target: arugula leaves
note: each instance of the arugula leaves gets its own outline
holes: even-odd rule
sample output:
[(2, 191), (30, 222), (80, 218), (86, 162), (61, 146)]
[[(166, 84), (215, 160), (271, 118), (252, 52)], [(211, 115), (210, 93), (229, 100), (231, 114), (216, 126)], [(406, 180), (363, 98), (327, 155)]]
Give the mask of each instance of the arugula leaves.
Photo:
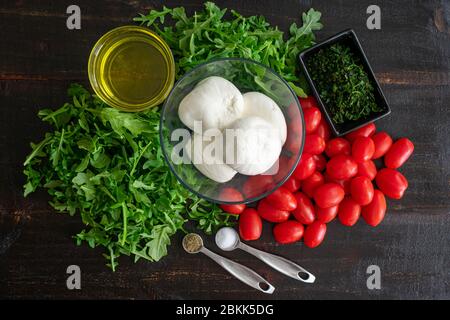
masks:
[[(155, 29), (169, 45), (177, 62), (178, 70), (178, 77), (197, 65), (214, 58), (239, 57), (251, 59), (271, 67), (287, 81), (299, 96), (306, 97), (304, 90), (298, 85), (299, 79), (297, 74), (298, 60), (298, 54), (305, 49), (313, 45), (315, 38), (313, 32), (322, 29), (320, 21), (321, 13), (311, 8), (308, 12), (302, 14), (302, 26), (298, 27), (295, 23), (291, 25), (289, 32), (290, 36), (288, 40), (283, 40), (283, 32), (276, 27), (272, 27), (262, 16), (255, 16), (245, 17), (231, 9), (232, 20), (224, 20), (227, 9), (221, 9), (212, 2), (206, 2), (204, 11), (195, 13), (191, 18), (187, 16), (183, 7), (179, 7), (171, 9), (164, 7), (162, 11), (152, 10), (146, 15), (141, 14), (133, 20)], [(174, 26), (168, 24), (167, 16), (171, 17)]]
[(56, 210), (69, 212), (72, 216), (78, 211), (87, 228), (76, 235), (77, 243), (86, 242), (92, 247), (103, 246), (107, 248), (108, 265), (115, 271), (118, 255), (134, 255), (136, 261), (142, 258), (152, 261), (157, 261), (167, 254), (167, 247), (173, 234), (182, 229), (187, 218), (198, 221), (199, 227), (211, 234), (217, 227), (230, 224), (233, 218), (223, 212), (215, 205), (202, 200), (191, 194), (182, 186), (170, 172), (163, 158), (159, 141), (159, 109), (153, 109), (143, 113), (126, 113), (108, 107), (79, 85), (72, 85), (68, 92), (73, 101), (66, 104), (56, 111), (42, 110), (39, 114), (42, 119), (54, 126), (54, 131), (47, 134), (43, 141), (36, 145), (32, 144), (32, 151), (24, 162), (27, 181), (24, 188), (25, 197), (39, 186), (45, 187), (52, 198), (50, 203)]
[[(171, 236), (182, 229), (187, 220), (195, 220), (199, 228), (210, 234), (220, 227), (234, 223), (235, 217), (223, 213), (219, 207), (193, 195), (178, 182), (164, 161), (159, 140), (159, 129), (160, 107), (141, 113), (126, 113), (109, 107), (78, 84), (73, 84), (68, 91), (71, 101), (56, 110), (46, 109), (39, 111), (39, 117), (54, 127), (39, 144), (30, 143), (32, 150), (24, 163), (27, 181), (24, 187), (24, 196), (28, 195), (40, 187), (46, 188), (51, 197), (50, 203), (56, 210), (74, 215), (78, 212), (86, 228), (75, 236), (78, 245), (85, 242), (91, 247), (104, 246), (108, 266), (115, 271), (120, 255), (133, 256), (135, 261), (142, 259), (157, 261), (167, 254)], [(290, 29), (290, 38), (285, 42), (282, 31), (270, 26), (262, 16), (245, 17), (232, 10), (232, 20), (223, 19), (227, 9), (221, 9), (211, 2), (206, 2), (205, 10), (188, 17), (182, 7), (170, 9), (165, 7), (160, 11), (153, 10), (147, 15), (142, 15), (134, 20), (152, 27), (167, 41), (175, 57), (178, 77), (197, 65), (210, 59), (224, 57), (241, 57), (255, 60), (271, 67), (285, 78), (300, 96), (305, 96), (303, 89), (297, 85), (299, 79), (296, 73), (298, 52), (314, 44), (313, 31), (321, 29), (320, 13), (312, 9), (302, 15), (303, 24), (300, 28), (294, 23)]]

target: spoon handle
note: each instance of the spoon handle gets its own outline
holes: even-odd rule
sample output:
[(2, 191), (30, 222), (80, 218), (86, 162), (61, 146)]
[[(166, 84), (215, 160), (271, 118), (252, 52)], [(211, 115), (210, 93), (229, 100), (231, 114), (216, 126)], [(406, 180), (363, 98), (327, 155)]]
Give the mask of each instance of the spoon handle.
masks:
[(291, 261), (279, 256), (256, 249), (241, 242), (238, 247), (243, 250), (253, 255), (258, 258), (264, 262), (268, 265), (280, 272), (290, 277), (306, 283), (313, 283), (315, 280), (315, 276), (300, 266)]
[(275, 289), (271, 284), (258, 274), (254, 271), (247, 267), (228, 259), (217, 254), (203, 247), (200, 251), (209, 257), (225, 269), (234, 276), (241, 281), (254, 288), (268, 294), (272, 294)]

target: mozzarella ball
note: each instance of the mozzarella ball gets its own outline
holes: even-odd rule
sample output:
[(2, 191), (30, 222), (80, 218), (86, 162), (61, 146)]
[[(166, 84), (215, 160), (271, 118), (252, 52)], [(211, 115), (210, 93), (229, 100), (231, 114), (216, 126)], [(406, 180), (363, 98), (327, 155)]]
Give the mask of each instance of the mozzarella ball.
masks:
[(248, 92), (243, 94), (244, 106), (244, 113), (243, 111), (245, 117), (252, 116), (256, 116), (261, 118), (272, 124), (273, 127), (277, 129), (280, 139), (282, 145), (285, 143), (287, 135), (287, 127), (285, 118), (280, 108), (275, 101), (266, 95), (258, 92)]
[(243, 118), (236, 121), (228, 128), (224, 131), (225, 139), (225, 162), (238, 172), (245, 175), (257, 175), (266, 172), (277, 160), (281, 152), (282, 145), (277, 130), (267, 121), (259, 117), (252, 116)]
[[(198, 83), (192, 91), (184, 97), (179, 106), (178, 113), (181, 121), (189, 128), (200, 134), (200, 130), (204, 131), (210, 129), (222, 129), (228, 126), (236, 120), (242, 115), (244, 103), (242, 95), (233, 83), (221, 77), (213, 76), (205, 79)], [(194, 128), (194, 121), (201, 121), (201, 126)]]
[(223, 161), (223, 137), (221, 134), (216, 137), (208, 137), (199, 135), (194, 133), (186, 144), (185, 149), (189, 158), (195, 167), (204, 175), (210, 179), (219, 183), (224, 183), (229, 181), (238, 173)]

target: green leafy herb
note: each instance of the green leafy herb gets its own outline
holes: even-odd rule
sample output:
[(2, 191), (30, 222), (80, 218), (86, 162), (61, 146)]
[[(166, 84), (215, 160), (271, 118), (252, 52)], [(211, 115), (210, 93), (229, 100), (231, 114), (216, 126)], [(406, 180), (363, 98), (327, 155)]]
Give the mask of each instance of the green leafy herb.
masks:
[(155, 261), (166, 255), (171, 236), (177, 231), (182, 229), (187, 218), (198, 221), (199, 227), (209, 234), (222, 225), (228, 225), (234, 220), (215, 205), (198, 198), (185, 189), (170, 172), (162, 156), (158, 135), (160, 114), (157, 108), (144, 113), (126, 113), (108, 107), (80, 86), (74, 85), (68, 90), (73, 102), (66, 104), (56, 111), (46, 109), (39, 112), (40, 118), (54, 126), (54, 131), (47, 133), (45, 139), (37, 145), (32, 144), (32, 151), (25, 161), (25, 173), (27, 180), (24, 191), (25, 196), (34, 191), (39, 186), (44, 186), (52, 197), (50, 204), (58, 211), (67, 211), (72, 215), (79, 212), (86, 228), (76, 236), (78, 243), (85, 241), (92, 247), (100, 245), (107, 248), (108, 265), (114, 270), (117, 265), (117, 257), (123, 254)]
[[(283, 40), (283, 32), (272, 26), (261, 16), (255, 16), (245, 17), (231, 9), (232, 19), (227, 21), (224, 17), (227, 10), (221, 9), (211, 2), (206, 2), (204, 11), (195, 13), (191, 18), (187, 16), (183, 7), (179, 7), (171, 9), (164, 7), (162, 11), (152, 10), (146, 15), (142, 14), (133, 20), (155, 29), (169, 45), (177, 62), (179, 76), (197, 65), (214, 58), (239, 57), (251, 59), (271, 67), (285, 79), (299, 96), (306, 97), (304, 90), (298, 85), (299, 79), (297, 71), (298, 63), (298, 54), (305, 49), (313, 45), (315, 38), (313, 32), (322, 28), (320, 21), (321, 13), (312, 9), (302, 15), (302, 26), (298, 27), (295, 23), (291, 25), (289, 32), (290, 36), (288, 40)], [(169, 15), (172, 21), (165, 19)], [(174, 22), (174, 26), (168, 24)]]
[(374, 88), (358, 56), (353, 53), (349, 47), (341, 44), (334, 44), (319, 51), (307, 61), (307, 66), (310, 71), (312, 80), (313, 80), (323, 102), (329, 109), (333, 121), (338, 124), (359, 119), (364, 118), (373, 113), (382, 111), (382, 108), (376, 103), (374, 95)]

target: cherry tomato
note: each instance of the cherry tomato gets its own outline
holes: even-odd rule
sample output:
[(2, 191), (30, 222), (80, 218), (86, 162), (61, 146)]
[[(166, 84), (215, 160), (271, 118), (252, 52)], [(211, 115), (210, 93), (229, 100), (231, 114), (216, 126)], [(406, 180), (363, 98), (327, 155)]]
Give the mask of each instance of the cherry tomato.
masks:
[(303, 109), (305, 124), (305, 129), (307, 134), (312, 133), (317, 129), (321, 120), (321, 114), (320, 110), (316, 107), (311, 107), (309, 108)]
[(365, 176), (372, 180), (374, 179), (377, 173), (377, 169), (375, 163), (371, 160), (369, 160), (364, 162), (358, 163), (358, 171), (357, 175), (360, 176)]
[(385, 195), (390, 198), (395, 199), (401, 199), (405, 191), (408, 187), (408, 182), (406, 178), (399, 172), (393, 169), (388, 168), (384, 168), (378, 171), (377, 175), (375, 179), (376, 183), (379, 188), (383, 193)]
[(327, 208), (320, 208), (320, 207), (316, 205), (315, 209), (316, 215), (317, 220), (323, 223), (328, 223), (332, 221), (337, 215), (339, 206), (338, 205)]
[(325, 152), (327, 156), (331, 158), (335, 156), (340, 154), (349, 155), (351, 154), (351, 146), (350, 142), (343, 138), (335, 138), (330, 140), (329, 140), (326, 145)]
[(239, 229), (240, 237), (246, 241), (255, 240), (259, 239), (261, 235), (262, 231), (262, 221), (256, 210), (252, 208), (247, 208), (239, 215)]
[(295, 160), (293, 157), (288, 157), (284, 155), (283, 155), (279, 157), (278, 164), (278, 170), (274, 176), (273, 175), (273, 180), (274, 182), (278, 182), (282, 180), (286, 176), (293, 165)]
[(289, 120), (291, 121), (295, 119), (300, 119), (300, 112), (298, 107), (297, 104), (293, 103), (291, 103), (288, 107), (287, 113), (288, 113)]
[(324, 177), (321, 173), (316, 171), (311, 176), (304, 180), (303, 181), (303, 185), (302, 190), (307, 196), (311, 198), (314, 196), (314, 192), (317, 187), (325, 183), (325, 181)]
[(326, 173), (324, 174), (325, 182), (330, 182), (338, 184), (343, 188), (346, 195), (349, 194), (350, 194), (350, 187), (351, 179), (341, 180), (334, 179), (330, 177)]
[(322, 154), (325, 149), (325, 141), (323, 138), (316, 134), (310, 134), (306, 136), (305, 141), (304, 148), (304, 152), (309, 153), (315, 155)]
[(278, 210), (288, 211), (292, 211), (293, 210), (297, 207), (297, 203), (296, 199), (292, 193), (287, 189), (283, 187), (280, 187), (277, 189), (272, 193), (266, 197), (266, 201), (273, 207)]
[(396, 169), (402, 166), (408, 159), (414, 151), (414, 145), (409, 139), (405, 138), (401, 138), (394, 143), (384, 157), (384, 162), (387, 168)]
[(287, 221), (290, 215), (289, 211), (278, 210), (274, 208), (268, 203), (266, 199), (264, 199), (259, 202), (257, 209), (257, 211), (261, 218), (262, 218), (270, 222), (274, 222), (277, 223)]
[(275, 240), (279, 243), (283, 244), (287, 244), (299, 241), (302, 237), (304, 232), (304, 226), (300, 223), (293, 220), (289, 220), (278, 224), (273, 228), (273, 232)]
[(299, 98), (299, 101), (301, 105), (302, 109), (305, 109), (313, 107), (318, 107), (316, 99), (312, 96), (308, 96), (307, 98)]
[(329, 125), (323, 117), (322, 118), (318, 126), (314, 132), (316, 134), (320, 136), (326, 141), (327, 141), (330, 139), (331, 135), (331, 130)]
[(298, 180), (303, 180), (307, 178), (315, 172), (316, 167), (316, 163), (314, 159), (311, 154), (305, 153), (303, 153), (299, 162), (293, 174), (295, 178), (300, 179)]
[(292, 153), (296, 154), (297, 153), (299, 152), (302, 142), (301, 135), (297, 134), (294, 132), (288, 131), (287, 136), (287, 138), (284, 147), (285, 148)]
[(243, 186), (242, 189), (243, 192), (246, 197), (254, 197), (264, 192), (269, 190), (274, 184), (273, 179), (271, 175), (255, 175), (257, 176), (252, 176), (248, 177)]
[[(244, 199), (243, 195), (237, 190), (233, 188), (227, 187), (228, 188), (224, 188), (221, 192), (220, 197), (223, 201), (234, 202), (243, 201)], [(232, 214), (239, 214), (243, 212), (247, 205), (243, 204), (221, 204), (220, 207), (226, 212)]]
[(345, 193), (343, 188), (339, 185), (335, 183), (326, 183), (316, 188), (314, 195), (314, 199), (317, 205), (322, 208), (326, 208), (338, 205), (344, 197)]
[(306, 227), (304, 234), (304, 244), (310, 248), (313, 248), (319, 246), (322, 242), (325, 236), (327, 228), (326, 224), (322, 223), (320, 221), (316, 221)]
[(361, 137), (369, 137), (373, 135), (375, 133), (376, 129), (375, 125), (374, 123), (370, 123), (356, 130), (351, 132), (344, 137), (351, 142), (353, 142), (356, 138)]
[(302, 129), (302, 123), (299, 117), (298, 117), (290, 120), (288, 124), (288, 132), (292, 132), (298, 135), (302, 135), (303, 134)]
[(386, 211), (386, 202), (385, 198), (383, 194), (380, 190), (375, 190), (373, 199), (371, 203), (366, 206), (362, 207), (361, 213), (363, 217), (367, 224), (374, 227), (378, 225), (384, 218)]
[(282, 185), (282, 186), (291, 192), (295, 192), (299, 190), (301, 186), (301, 181), (292, 176)]
[(319, 155), (314, 155), (313, 157), (316, 163), (316, 170), (321, 172), (325, 170), (327, 162), (326, 158), (321, 154)]
[(361, 206), (350, 197), (345, 197), (339, 205), (338, 213), (338, 217), (341, 223), (346, 226), (353, 226), (358, 220), (360, 216), (361, 212)]
[(354, 160), (358, 162), (358, 163), (367, 161), (371, 159), (373, 155), (375, 150), (375, 146), (374, 143), (371, 138), (367, 137), (357, 137), (359, 138), (355, 139), (352, 145), (352, 156)]
[(294, 216), (296, 220), (305, 225), (311, 224), (315, 219), (315, 212), (314, 207), (311, 201), (308, 196), (301, 192), (297, 192), (295, 195), (297, 202), (297, 207), (292, 213)]
[(373, 200), (374, 190), (373, 185), (369, 178), (362, 176), (358, 176), (351, 180), (350, 188), (350, 192), (352, 197), (358, 204), (363, 206), (368, 204)]
[(331, 178), (339, 180), (345, 180), (353, 177), (357, 174), (358, 168), (357, 162), (353, 158), (349, 156), (343, 155), (338, 155), (328, 160), (326, 172), (329, 176)]
[(390, 136), (390, 135), (385, 132), (380, 132), (376, 133), (371, 137), (375, 145), (375, 151), (372, 157), (372, 159), (377, 159), (383, 156), (384, 156), (391, 146), (393, 142), (391, 137)]

